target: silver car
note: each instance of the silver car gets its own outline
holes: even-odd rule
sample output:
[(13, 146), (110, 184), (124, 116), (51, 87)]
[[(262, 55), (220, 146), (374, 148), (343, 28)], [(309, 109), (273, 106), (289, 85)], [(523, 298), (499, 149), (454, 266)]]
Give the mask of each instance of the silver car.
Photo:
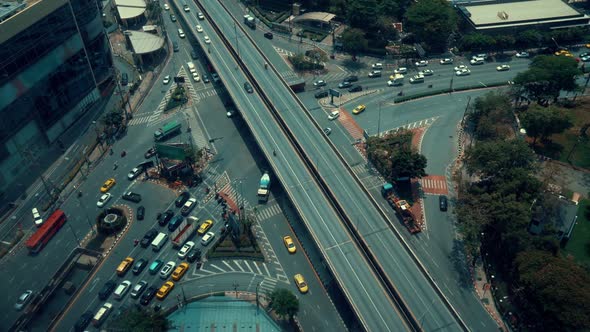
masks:
[(22, 310), (31, 299), (32, 299), (33, 295), (33, 291), (31, 290), (27, 290), (21, 295), (17, 301), (14, 306), (14, 308), (18, 311)]

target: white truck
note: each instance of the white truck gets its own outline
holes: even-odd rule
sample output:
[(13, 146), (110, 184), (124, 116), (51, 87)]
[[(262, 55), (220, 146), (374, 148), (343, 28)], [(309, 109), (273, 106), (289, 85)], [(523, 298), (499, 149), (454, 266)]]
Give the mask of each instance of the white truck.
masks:
[(93, 325), (97, 327), (101, 325), (101, 324), (106, 318), (110, 312), (112, 308), (112, 304), (107, 302), (100, 308), (94, 316), (92, 322)]
[(168, 238), (168, 235), (164, 233), (160, 232), (154, 239), (151, 244), (153, 251), (158, 252), (166, 242)]
[(259, 202), (264, 203), (268, 201), (270, 186), (270, 177), (267, 171), (262, 176), (260, 180), (259, 187), (257, 193)]
[(200, 77), (196, 69), (196, 67), (194, 63), (193, 62), (189, 62), (188, 61), (187, 66), (192, 77), (195, 82), (199, 82), (200, 81)]
[(403, 85), (404, 75), (400, 74), (395, 74), (390, 76), (390, 80), (387, 82), (388, 86), (396, 86)]

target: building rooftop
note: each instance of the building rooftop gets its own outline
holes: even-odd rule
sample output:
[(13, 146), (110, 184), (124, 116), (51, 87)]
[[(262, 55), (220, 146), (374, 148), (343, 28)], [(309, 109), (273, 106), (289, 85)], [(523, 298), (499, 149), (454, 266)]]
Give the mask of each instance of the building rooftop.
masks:
[(27, 1), (16, 1), (0, 0), (0, 22), (2, 22), (11, 17), (20, 11), (22, 11), (27, 5)]
[(532, 0), (528, 1), (509, 2), (486, 4), (472, 4), (460, 5), (468, 14), (469, 19), (477, 26), (488, 25), (498, 25), (513, 24), (528, 21), (533, 24), (536, 21), (541, 21), (579, 17), (583, 15), (561, 0)]
[(131, 43), (133, 49), (136, 54), (144, 54), (151, 53), (163, 47), (165, 42), (163, 38), (159, 36), (153, 34), (140, 31), (126, 31), (125, 33), (128, 37)]
[(124, 20), (134, 18), (139, 16), (143, 14), (146, 10), (146, 4), (144, 0), (116, 0), (115, 2), (120, 18)]

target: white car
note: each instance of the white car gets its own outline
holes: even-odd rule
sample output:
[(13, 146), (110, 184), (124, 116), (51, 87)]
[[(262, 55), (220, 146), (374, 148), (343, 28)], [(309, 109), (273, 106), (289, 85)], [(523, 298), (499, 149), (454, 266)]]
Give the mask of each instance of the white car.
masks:
[(410, 83), (423, 83), (424, 81), (424, 76), (419, 74), (420, 75), (416, 75), (409, 79)]
[(215, 237), (215, 233), (211, 232), (207, 232), (202, 238), (201, 240), (201, 244), (204, 246), (207, 246)]
[(506, 71), (510, 70), (510, 66), (505, 64), (503, 65), (497, 66), (496, 69), (498, 71)]
[(178, 257), (183, 260), (186, 256), (195, 245), (196, 244), (192, 241), (187, 241), (179, 251), (178, 253)]
[(590, 55), (586, 55), (588, 56), (583, 56), (579, 59), (581, 59), (581, 61), (585, 62), (589, 62), (590, 60)]
[(185, 38), (186, 35), (185, 34), (182, 29), (178, 29), (179, 37), (181, 38)]
[(196, 30), (198, 33), (202, 33), (203, 31), (203, 29), (201, 25), (196, 25)]
[(434, 71), (429, 69), (427, 69), (420, 71), (419, 74), (425, 76), (432, 76), (434, 73)]
[(456, 75), (459, 76), (465, 76), (470, 75), (470, 70), (466, 68), (456, 71)]
[(198, 73), (194, 72), (193, 74), (192, 72), (192, 77), (195, 82), (199, 82), (200, 81), (200, 77)]
[(454, 69), (454, 71), (460, 71), (464, 69), (468, 69), (466, 65), (458, 65), (460, 66), (456, 66)]
[(407, 68), (403, 67), (401, 67), (399, 68), (394, 70), (394, 73), (397, 74), (406, 74), (407, 72)]
[(25, 306), (31, 299), (33, 294), (33, 291), (31, 290), (27, 290), (20, 296), (14, 306), (14, 308), (18, 311), (22, 310)]
[(199, 12), (197, 16), (198, 16), (198, 19), (202, 20), (206, 19), (205, 18), (202, 12)]
[(184, 4), (184, 8), (183, 8), (185, 12), (190, 12), (190, 9), (188, 5), (186, 4)]
[(374, 63), (376, 64), (372, 64), (372, 69), (378, 70), (382, 70), (383, 68), (383, 64), (381, 63)]
[(33, 208), (32, 211), (32, 213), (35, 225), (38, 227), (43, 223), (43, 220), (37, 208)]
[(329, 121), (330, 120), (334, 120), (338, 118), (340, 114), (338, 110), (334, 110), (336, 111), (332, 111), (328, 116)]
[(517, 52), (515, 56), (518, 58), (527, 58), (531, 55), (527, 52), (523, 51), (521, 52)]
[(129, 180), (133, 180), (134, 179), (140, 174), (142, 170), (141, 169), (136, 167), (137, 168), (134, 168), (129, 172), (127, 176)]
[(453, 59), (449, 58), (443, 58), (445, 59), (441, 59), (440, 62), (441, 65), (451, 64), (453, 63)]
[(163, 80), (163, 84), (166, 85), (169, 83), (171, 78), (170, 75), (166, 75), (168, 76), (165, 76)]
[(204, 36), (204, 40), (206, 44), (210, 44), (211, 42), (209, 37), (208, 36)]
[(110, 200), (112, 196), (111, 193), (104, 193), (99, 199), (97, 203), (97, 207), (101, 208), (105, 206), (106, 203)]
[(176, 266), (176, 264), (174, 261), (170, 261), (166, 263), (166, 264), (161, 270), (159, 274), (162, 279), (167, 279), (168, 277), (172, 272)]
[(323, 80), (319, 80), (315, 82), (312, 84), (316, 87), (319, 87), (326, 86), (327, 83)]
[(415, 62), (415, 66), (419, 67), (423, 67), (428, 65), (428, 61), (426, 60), (421, 60), (417, 62)]
[(474, 58), (470, 60), (470, 64), (473, 65), (483, 65), (485, 62), (486, 61), (482, 58)]
[(387, 85), (391, 87), (391, 86), (402, 85), (400, 82), (397, 82), (393, 80), (388, 80), (387, 83)]
[(164, 4), (164, 8), (165, 10), (169, 10), (170, 8), (168, 4)]
[(229, 118), (233, 117), (235, 115), (235, 111), (233, 110), (229, 110), (226, 112), (226, 116)]

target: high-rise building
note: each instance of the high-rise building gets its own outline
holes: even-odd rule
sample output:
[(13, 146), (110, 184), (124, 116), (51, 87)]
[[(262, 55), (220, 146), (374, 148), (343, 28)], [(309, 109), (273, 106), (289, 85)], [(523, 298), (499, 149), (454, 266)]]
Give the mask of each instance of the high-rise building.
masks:
[(111, 82), (113, 77), (112, 60), (107, 36), (103, 27), (101, 5), (95, 0), (0, 0), (0, 198), (22, 180), (22, 175), (33, 174), (31, 170), (51, 147), (62, 144), (58, 138), (71, 127), (101, 98), (101, 88)]

